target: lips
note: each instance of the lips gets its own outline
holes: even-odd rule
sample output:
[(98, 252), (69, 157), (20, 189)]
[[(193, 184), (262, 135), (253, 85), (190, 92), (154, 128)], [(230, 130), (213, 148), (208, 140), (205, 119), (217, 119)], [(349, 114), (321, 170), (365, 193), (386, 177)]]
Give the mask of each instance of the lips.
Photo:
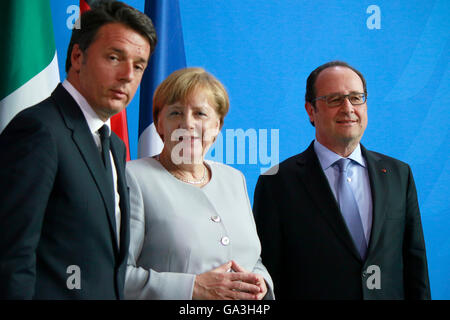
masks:
[(113, 97), (121, 99), (127, 98), (128, 96), (126, 92), (119, 89), (111, 89), (111, 91), (113, 95)]
[(356, 120), (348, 119), (345, 119), (341, 120), (336, 120), (337, 123), (346, 125), (350, 125), (359, 122)]

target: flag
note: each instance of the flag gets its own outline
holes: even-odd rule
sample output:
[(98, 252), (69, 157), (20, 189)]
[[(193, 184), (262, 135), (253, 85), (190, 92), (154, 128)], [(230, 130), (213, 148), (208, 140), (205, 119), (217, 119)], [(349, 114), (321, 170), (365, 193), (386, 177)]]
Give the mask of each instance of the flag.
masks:
[[(123, 110), (110, 118), (111, 126), (111, 130), (115, 132), (124, 143), (126, 147), (127, 153), (127, 161), (131, 160), (130, 159), (128, 128), (126, 109)], [(91, 9), (91, 7), (99, 0), (80, 0), (80, 16), (84, 12)]]
[(140, 90), (139, 131), (138, 154), (139, 158), (158, 154), (162, 151), (163, 144), (157, 132), (153, 123), (152, 108), (152, 100), (153, 94), (157, 86), (169, 75), (175, 70), (186, 67), (186, 62), (180, 12), (178, 0), (146, 0), (145, 5), (145, 12), (151, 19), (155, 27), (158, 39), (158, 43), (143, 77)]
[(2, 66), (0, 74), (0, 133), (17, 113), (47, 98), (52, 92), (59, 82), (59, 72), (52, 24), (51, 9), (49, 0), (1, 0), (0, 5), (0, 21), (2, 21), (2, 29), (0, 41), (2, 48), (0, 52), (0, 62)]

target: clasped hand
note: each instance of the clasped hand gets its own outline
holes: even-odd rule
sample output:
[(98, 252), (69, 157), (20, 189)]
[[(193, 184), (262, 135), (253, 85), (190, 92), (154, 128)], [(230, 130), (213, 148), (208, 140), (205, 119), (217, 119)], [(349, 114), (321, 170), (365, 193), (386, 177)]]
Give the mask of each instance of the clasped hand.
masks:
[[(193, 299), (208, 300), (261, 300), (267, 292), (267, 287), (264, 279), (261, 275), (249, 272), (239, 265), (234, 261), (230, 261), (212, 270), (198, 275), (197, 275), (195, 280), (193, 294)], [(229, 270), (235, 271), (230, 273)]]

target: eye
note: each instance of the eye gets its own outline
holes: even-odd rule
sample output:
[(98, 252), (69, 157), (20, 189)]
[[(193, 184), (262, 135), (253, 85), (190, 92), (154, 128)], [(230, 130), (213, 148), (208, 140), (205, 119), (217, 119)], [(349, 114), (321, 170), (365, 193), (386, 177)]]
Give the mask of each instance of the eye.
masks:
[(337, 105), (341, 103), (342, 101), (342, 96), (338, 95), (336, 95), (328, 97), (327, 102), (328, 104), (333, 105)]
[(114, 55), (110, 55), (108, 58), (110, 59), (108, 60), (114, 61), (118, 61), (119, 60), (118, 56)]
[(353, 94), (355, 95), (350, 95), (349, 98), (352, 103), (362, 103), (364, 100), (364, 96), (361, 94)]
[(143, 72), (144, 71), (144, 67), (140, 65), (135, 65), (135, 69), (140, 72)]

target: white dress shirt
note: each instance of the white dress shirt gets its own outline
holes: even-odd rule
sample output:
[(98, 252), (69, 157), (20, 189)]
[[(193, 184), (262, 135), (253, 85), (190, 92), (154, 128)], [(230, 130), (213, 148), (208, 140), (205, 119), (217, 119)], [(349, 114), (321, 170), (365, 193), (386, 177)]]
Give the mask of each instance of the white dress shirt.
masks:
[[(369, 177), (366, 162), (362, 155), (360, 145), (359, 143), (357, 147), (347, 158), (352, 160), (349, 166), (348, 172), (349, 178), (349, 184), (352, 190), (356, 200), (361, 218), (367, 245), (370, 238), (372, 223), (372, 215), (373, 207)], [(342, 157), (327, 148), (315, 140), (314, 143), (314, 149), (317, 155), (322, 168), (326, 176), (333, 193), (337, 200), (336, 193), (339, 175), (339, 169), (335, 166), (332, 165)]]
[[(62, 84), (63, 86), (75, 100), (80, 108), (86, 120), (94, 140), (98, 148), (100, 153), (102, 152), (101, 148), (101, 144), (100, 135), (98, 131), (102, 126), (106, 124), (109, 129), (109, 134), (111, 131), (111, 127), (109, 118), (105, 123), (99, 118), (95, 111), (92, 108), (87, 101), (71, 83), (66, 79)], [(117, 173), (115, 163), (110, 150), (110, 160), (112, 165), (112, 169), (114, 186), (115, 214), (117, 236), (118, 246), (120, 243), (120, 229), (121, 213), (119, 204), (120, 200), (120, 196), (118, 192), (117, 183)]]

